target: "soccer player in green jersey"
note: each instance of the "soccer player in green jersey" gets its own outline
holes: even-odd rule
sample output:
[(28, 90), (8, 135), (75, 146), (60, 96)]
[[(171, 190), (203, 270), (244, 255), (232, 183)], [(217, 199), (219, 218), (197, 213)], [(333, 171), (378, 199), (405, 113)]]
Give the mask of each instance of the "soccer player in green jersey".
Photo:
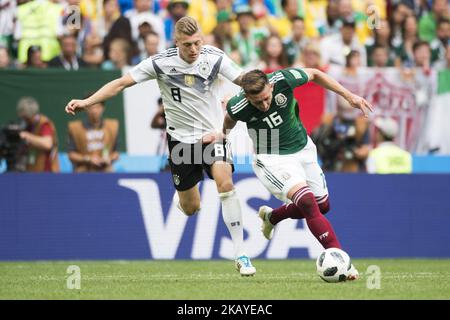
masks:
[[(239, 94), (230, 99), (227, 104), (227, 113), (224, 120), (223, 133), (228, 133), (239, 120), (245, 122), (254, 145), (255, 153), (253, 168), (257, 177), (272, 194), (286, 204), (276, 209), (265, 206), (259, 207), (259, 216), (263, 221), (262, 230), (265, 237), (270, 240), (273, 234), (274, 227), (281, 221), (288, 218), (297, 219), (305, 219), (310, 230), (324, 248), (341, 248), (332, 226), (324, 214), (329, 211), (328, 192), (324, 175), (318, 163), (316, 147), (308, 136), (299, 116), (299, 108), (293, 94), (295, 88), (311, 81), (342, 96), (355, 108), (359, 109), (367, 116), (368, 111), (372, 111), (372, 107), (365, 99), (353, 94), (323, 72), (315, 69), (306, 69), (288, 68), (267, 75), (259, 70), (254, 70), (244, 74), (241, 84), (242, 88)], [(353, 265), (348, 275), (348, 280), (355, 280), (359, 275)]]

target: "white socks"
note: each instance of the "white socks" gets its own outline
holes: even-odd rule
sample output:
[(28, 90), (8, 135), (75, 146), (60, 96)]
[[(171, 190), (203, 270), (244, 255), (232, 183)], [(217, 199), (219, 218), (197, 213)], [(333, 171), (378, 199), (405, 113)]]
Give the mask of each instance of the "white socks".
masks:
[(234, 247), (235, 256), (236, 258), (244, 255), (243, 246), (243, 235), (244, 237), (243, 229), (242, 216), (240, 204), (239, 200), (235, 193), (235, 189), (231, 191), (222, 193), (219, 193), (222, 205), (222, 213), (223, 219), (230, 233), (231, 237)]

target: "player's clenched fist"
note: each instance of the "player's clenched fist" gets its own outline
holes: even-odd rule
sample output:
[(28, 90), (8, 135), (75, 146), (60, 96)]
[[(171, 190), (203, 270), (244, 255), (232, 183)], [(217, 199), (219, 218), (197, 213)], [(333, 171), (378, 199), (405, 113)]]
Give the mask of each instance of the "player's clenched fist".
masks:
[(72, 100), (66, 105), (65, 110), (68, 113), (74, 115), (78, 112), (83, 110), (89, 106), (86, 100), (79, 100), (73, 99), (75, 100)]

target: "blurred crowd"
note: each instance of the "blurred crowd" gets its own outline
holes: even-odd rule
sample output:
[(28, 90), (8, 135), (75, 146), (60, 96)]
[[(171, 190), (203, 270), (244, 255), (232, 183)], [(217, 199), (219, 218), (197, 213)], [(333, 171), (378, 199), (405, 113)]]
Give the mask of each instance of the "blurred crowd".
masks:
[[(205, 42), (221, 49), (246, 70), (258, 68), (268, 73), (291, 66), (316, 68), (331, 74), (352, 91), (366, 97), (371, 92), (358, 92), (357, 88), (368, 76), (367, 70), (396, 70), (401, 76), (399, 82), (414, 80), (414, 110), (402, 116), (411, 133), (392, 124), (391, 114), (379, 115), (387, 118), (371, 123), (356, 116), (343, 101), (330, 98), (319, 123), (308, 129), (317, 145), (325, 170), (344, 171), (365, 171), (369, 160), (369, 171), (375, 170), (372, 147), (379, 143), (393, 143), (401, 134), (404, 139), (403, 148), (411, 152), (429, 151), (430, 147), (419, 141), (420, 130), (425, 130), (423, 113), (436, 90), (435, 74), (450, 67), (450, 25), (449, 0), (190, 0), (0, 0), (0, 69), (28, 69), (63, 68), (69, 70), (92, 68), (107, 70), (121, 69), (135, 65), (144, 59), (174, 45), (173, 38), (174, 24), (183, 16), (190, 15), (199, 22), (205, 37)], [(91, 157), (71, 155), (75, 163), (92, 166)], [(370, 138), (370, 127), (377, 129)], [(372, 87), (377, 91), (380, 87), (376, 82)], [(410, 169), (410, 163), (398, 170)], [(74, 138), (70, 143), (74, 151)], [(367, 71), (361, 76), (362, 69)], [(110, 168), (110, 161), (105, 166)]]
[(389, 67), (394, 66), (435, 68), (445, 68), (450, 58), (447, 50), (450, 31), (448, 0), (237, 0), (20, 0), (0, 0), (0, 68), (39, 68), (58, 67), (70, 70), (86, 67), (106, 69), (120, 69), (128, 65), (132, 65), (173, 45), (173, 29), (176, 21), (187, 14), (198, 20), (206, 37), (205, 41), (222, 49), (238, 63), (246, 68), (258, 67), (268, 72), (292, 65), (325, 68), (330, 64), (345, 65), (347, 55), (353, 50), (359, 53), (361, 66)]

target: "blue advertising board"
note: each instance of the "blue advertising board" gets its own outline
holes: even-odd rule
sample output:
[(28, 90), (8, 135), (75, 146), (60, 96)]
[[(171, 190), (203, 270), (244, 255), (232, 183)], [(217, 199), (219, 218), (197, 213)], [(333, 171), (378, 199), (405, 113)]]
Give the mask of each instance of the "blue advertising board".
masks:
[[(154, 174), (0, 174), (0, 260), (119, 259), (207, 259), (232, 258), (233, 247), (226, 228), (222, 221), (219, 198), (213, 181), (206, 179), (200, 186), (202, 209), (198, 215), (188, 218), (176, 208), (175, 192), (169, 173)], [(450, 257), (450, 202), (446, 201), (449, 194), (450, 175), (400, 175), (328, 174), (327, 181), (330, 192), (331, 211), (326, 215), (332, 223), (343, 247), (352, 257)], [(245, 244), (247, 253), (250, 257), (273, 259), (302, 258), (316, 258), (322, 247), (310, 233), (304, 221), (286, 220), (278, 225), (273, 239), (269, 242), (261, 234), (257, 211), (260, 205), (279, 206), (280, 202), (270, 195), (253, 174), (236, 174), (234, 178), (236, 189), (242, 204), (245, 232)]]

